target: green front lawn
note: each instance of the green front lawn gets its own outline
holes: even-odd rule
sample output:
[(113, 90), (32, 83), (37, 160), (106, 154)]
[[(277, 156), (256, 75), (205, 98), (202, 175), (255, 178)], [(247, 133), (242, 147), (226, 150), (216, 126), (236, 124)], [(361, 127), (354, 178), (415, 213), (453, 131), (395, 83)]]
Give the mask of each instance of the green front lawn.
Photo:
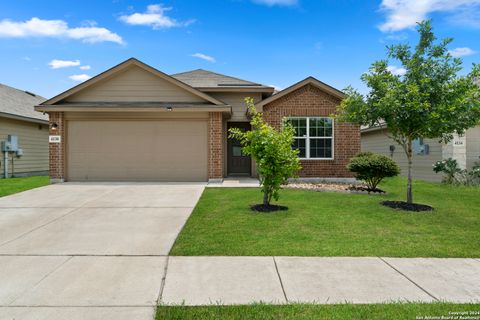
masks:
[(49, 184), (49, 177), (45, 176), (36, 176), (32, 177), (14, 178), (4, 179), (0, 179), (0, 197), (5, 196), (24, 191), (35, 188), (44, 186)]
[(248, 205), (261, 202), (261, 194), (258, 188), (206, 188), (201, 198), (171, 251), (172, 255), (288, 256), (378, 256), (401, 257), (480, 257), (480, 188), (468, 187), (455, 187), (419, 181), (414, 182), (414, 202), (432, 205), (436, 209), (431, 212), (416, 213), (399, 211), (382, 206), (379, 202), (386, 199), (404, 200), (405, 194), (405, 178), (394, 178), (386, 181), (380, 187), (388, 192), (386, 196), (288, 190), (282, 190), (279, 204), (289, 206), (289, 211), (272, 213), (253, 213)]
[(156, 320), (188, 319), (197, 320), (223, 319), (227, 320), (232, 319), (253, 319), (264, 320), (273, 319), (289, 319), (293, 320), (302, 319), (331, 319), (345, 320), (349, 319), (382, 320), (387, 319), (404, 320), (426, 319), (428, 317), (445, 317), (452, 316), (452, 319), (461, 319), (460, 317), (456, 318), (457, 313), (466, 313), (463, 319), (467, 319), (469, 315), (474, 319), (479, 318), (480, 304), (450, 304), (444, 303), (422, 304), (415, 304), (380, 304), (362, 305), (354, 304), (332, 305), (306, 305), (302, 304), (282, 305), (219, 306), (196, 307), (176, 306), (159, 306), (157, 309)]

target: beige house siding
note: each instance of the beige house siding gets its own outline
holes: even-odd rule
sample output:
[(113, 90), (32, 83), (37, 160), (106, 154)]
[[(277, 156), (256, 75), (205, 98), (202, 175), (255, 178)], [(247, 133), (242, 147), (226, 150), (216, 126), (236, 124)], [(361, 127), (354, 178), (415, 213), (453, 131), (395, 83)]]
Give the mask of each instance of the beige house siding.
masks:
[(471, 169), (475, 162), (480, 162), (480, 125), (477, 125), (477, 126), (466, 131), (466, 146), (467, 150), (466, 154), (467, 158), (467, 169)]
[[(48, 125), (22, 121), (5, 118), (0, 118), (0, 141), (5, 141), (8, 135), (17, 135), (19, 146), (24, 152), (20, 158), (14, 157), (13, 160), (14, 169), (13, 176), (22, 176), (42, 174), (48, 173), (49, 167), (48, 138)], [(0, 177), (4, 177), (4, 153), (0, 152), (1, 156), (0, 173)], [(9, 174), (12, 175), (12, 167), (11, 156), (9, 156)]]
[(227, 120), (235, 122), (249, 121), (246, 114), (247, 108), (246, 110), (245, 98), (249, 97), (253, 98), (255, 102), (261, 101), (261, 93), (243, 93), (215, 92), (217, 93), (211, 92), (209, 95), (229, 105), (231, 105), (232, 109), (232, 116)]
[[(367, 151), (390, 156), (389, 146), (394, 144), (395, 150), (393, 153), (393, 158), (399, 165), (402, 171), (402, 175), (406, 175), (408, 166), (406, 157), (402, 147), (386, 136), (385, 130), (376, 130), (369, 132), (363, 132), (361, 136), (361, 148), (362, 152)], [(413, 166), (413, 174), (414, 178), (428, 181), (439, 182), (442, 178), (442, 174), (436, 174), (432, 169), (433, 163), (442, 159), (442, 144), (434, 139), (425, 139), (423, 143), (429, 145), (429, 155), (414, 155)]]
[(174, 84), (155, 75), (137, 66), (132, 66), (87, 88), (67, 98), (65, 101), (70, 102), (89, 102), (93, 101), (102, 102), (118, 102), (141, 101), (185, 102), (206, 102), (202, 98), (187, 91)]

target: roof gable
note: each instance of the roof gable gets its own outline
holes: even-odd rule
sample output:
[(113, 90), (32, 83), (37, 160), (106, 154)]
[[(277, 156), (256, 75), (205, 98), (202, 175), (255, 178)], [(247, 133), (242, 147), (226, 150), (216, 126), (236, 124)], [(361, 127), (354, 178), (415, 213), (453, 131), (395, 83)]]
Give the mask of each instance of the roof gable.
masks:
[[(225, 105), (224, 103), (148, 65), (134, 58), (130, 58), (116, 66), (58, 95), (41, 104), (44, 105), (53, 105), (65, 102), (87, 101), (92, 98), (95, 101), (138, 101), (158, 101), (165, 98), (167, 100), (162, 102), (208, 102), (217, 105)], [(168, 101), (168, 99), (173, 99), (173, 101)]]
[(330, 86), (324, 83), (313, 77), (309, 77), (273, 95), (268, 98), (261, 101), (256, 104), (257, 107), (261, 107), (274, 101), (290, 93), (307, 85), (312, 85), (325, 92), (339, 99), (343, 99), (345, 95), (341, 91)]

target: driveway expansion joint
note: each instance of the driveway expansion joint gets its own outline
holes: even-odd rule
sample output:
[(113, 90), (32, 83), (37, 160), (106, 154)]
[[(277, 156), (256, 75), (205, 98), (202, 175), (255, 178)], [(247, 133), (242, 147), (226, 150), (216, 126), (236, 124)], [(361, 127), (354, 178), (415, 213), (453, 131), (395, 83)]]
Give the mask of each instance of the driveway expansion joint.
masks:
[(396, 268), (381, 257), (377, 257), (387, 265), (398, 273), (417, 287), (432, 298), (436, 301), (440, 302), (440, 300), (431, 293), (422, 287), (417, 283), (414, 281), (409, 277)]
[(157, 305), (163, 304), (162, 303), (162, 299), (163, 293), (165, 286), (168, 269), (169, 261), (170, 256), (166, 256), (166, 258), (164, 270), (163, 276), (161, 280), (160, 288), (159, 293), (157, 299)]
[(277, 275), (280, 283), (281, 287), (286, 303), (289, 303), (289, 300), (286, 293), (283, 283), (278, 267), (276, 260), (274, 256), (272, 256), (272, 257), (274, 264)]
[[(5, 241), (7, 242), (0, 243), (0, 248), (3, 246), (20, 239), (40, 229), (57, 221), (63, 218), (72, 214), (77, 210), (81, 208), (82, 207), (74, 207), (69, 211), (63, 215), (60, 216), (51, 220), (24, 233), (12, 239)], [(68, 207), (66, 208), (70, 208), (72, 207)]]

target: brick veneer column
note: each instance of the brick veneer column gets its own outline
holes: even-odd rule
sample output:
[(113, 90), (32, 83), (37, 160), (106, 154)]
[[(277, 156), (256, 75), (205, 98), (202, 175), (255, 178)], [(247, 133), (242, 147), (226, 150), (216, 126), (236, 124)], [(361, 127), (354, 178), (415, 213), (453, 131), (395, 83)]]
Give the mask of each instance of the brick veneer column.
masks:
[(223, 118), (221, 112), (209, 112), (208, 133), (208, 176), (209, 180), (218, 179), (223, 179), (223, 159), (224, 151), (223, 153), (222, 128), (222, 124)]
[[(61, 143), (49, 143), (49, 157), (50, 179), (51, 183), (56, 183), (63, 182), (65, 178), (65, 127), (64, 112), (49, 112), (49, 119), (50, 124), (49, 135), (57, 135), (61, 136)], [(53, 124), (57, 125), (56, 129), (51, 128)]]

